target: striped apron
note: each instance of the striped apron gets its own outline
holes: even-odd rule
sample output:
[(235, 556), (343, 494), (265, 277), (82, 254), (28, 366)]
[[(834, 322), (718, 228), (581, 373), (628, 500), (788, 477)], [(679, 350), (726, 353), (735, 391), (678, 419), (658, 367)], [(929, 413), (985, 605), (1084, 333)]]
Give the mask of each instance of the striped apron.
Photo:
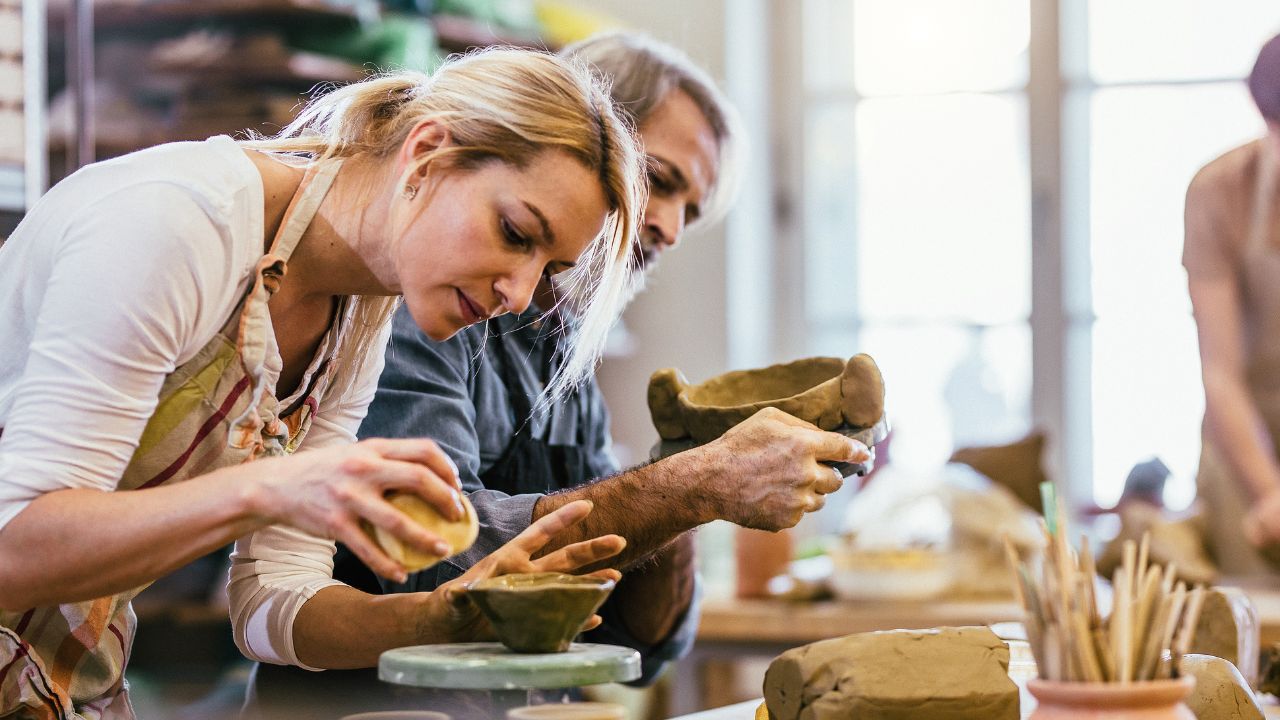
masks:
[[(273, 386), (281, 363), (267, 303), (286, 271), (287, 261), (335, 177), (341, 161), (330, 160), (311, 167), (291, 201), (269, 252), (258, 261), (251, 286), (218, 334), (193, 357), (165, 378), (156, 407), (116, 490), (125, 491), (171, 484), (255, 458), (291, 453), (304, 438), (336, 365), (332, 353), (341, 346), (346, 304), (337, 312), (338, 326), (329, 330), (336, 340), (327, 344), (329, 355), (305, 383), (302, 399), (281, 418)], [(117, 595), (63, 605), (0, 612), (0, 719), (116, 720), (134, 718), (124, 674), (137, 623), (130, 602), (145, 586)]]

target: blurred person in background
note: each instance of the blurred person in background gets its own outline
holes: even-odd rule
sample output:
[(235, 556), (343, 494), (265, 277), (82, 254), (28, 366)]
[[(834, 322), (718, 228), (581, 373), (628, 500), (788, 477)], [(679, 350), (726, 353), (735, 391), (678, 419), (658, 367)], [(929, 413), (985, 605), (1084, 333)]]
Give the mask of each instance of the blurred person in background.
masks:
[(1280, 35), (1263, 45), (1248, 80), (1249, 90), (1268, 128), (1265, 136), (1231, 150), (1203, 167), (1192, 180), (1186, 195), (1184, 261), (1198, 335), (1206, 406), (1203, 427), (1203, 444), (1197, 481), (1198, 494), (1206, 513), (1209, 550), (1222, 573), (1234, 576), (1267, 574), (1275, 570), (1260, 551), (1280, 544), (1280, 327)]

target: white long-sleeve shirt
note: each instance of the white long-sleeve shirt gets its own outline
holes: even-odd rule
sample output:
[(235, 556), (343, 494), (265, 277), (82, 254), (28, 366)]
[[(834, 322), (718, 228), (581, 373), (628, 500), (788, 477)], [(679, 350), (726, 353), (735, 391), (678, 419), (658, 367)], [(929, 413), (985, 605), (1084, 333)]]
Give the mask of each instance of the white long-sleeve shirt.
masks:
[[(233, 140), (220, 136), (201, 142), (164, 145), (87, 167), (60, 183), (41, 199), (0, 249), (0, 505), (0, 530), (42, 494), (69, 487), (114, 491), (156, 406), (163, 379), (207, 344), (233, 312), (264, 249), (263, 186), (257, 168)], [(289, 528), (267, 528), (238, 542), (231, 589), (232, 618), (238, 644), (247, 655), (264, 661), (295, 663), (291, 627), (298, 610), (317, 590), (331, 584), (333, 543)], [(382, 364), (382, 344), (374, 343), (375, 361), (367, 362), (347, 398), (324, 397), (302, 448), (311, 449), (351, 442), (373, 395)]]

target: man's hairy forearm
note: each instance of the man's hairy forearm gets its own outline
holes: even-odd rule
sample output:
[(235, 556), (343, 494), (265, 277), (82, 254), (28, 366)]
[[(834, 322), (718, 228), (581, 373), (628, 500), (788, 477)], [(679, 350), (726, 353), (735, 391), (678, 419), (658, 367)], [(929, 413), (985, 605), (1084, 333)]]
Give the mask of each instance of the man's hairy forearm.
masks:
[(549, 552), (565, 545), (607, 534), (619, 534), (627, 540), (627, 548), (608, 563), (610, 567), (625, 568), (646, 558), (684, 533), (719, 516), (712, 493), (706, 490), (716, 464), (702, 447), (683, 453), (569, 490), (544, 496), (536, 504), (533, 514), (535, 520), (575, 500), (586, 499), (594, 502), (594, 510), (585, 520), (558, 535), (544, 551)]
[(693, 596), (696, 558), (693, 532), (686, 532), (627, 573), (619, 583), (613, 594), (623, 623), (630, 634), (642, 643), (652, 645), (665, 640), (671, 633), (676, 623), (688, 609)]

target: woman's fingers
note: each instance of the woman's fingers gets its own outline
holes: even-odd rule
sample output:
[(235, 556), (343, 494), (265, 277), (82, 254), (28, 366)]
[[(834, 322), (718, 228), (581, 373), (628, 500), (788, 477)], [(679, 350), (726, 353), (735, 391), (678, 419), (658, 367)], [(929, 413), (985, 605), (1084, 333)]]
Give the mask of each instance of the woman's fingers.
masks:
[(559, 533), (576, 524), (589, 515), (593, 507), (593, 502), (586, 500), (579, 500), (567, 504), (540, 518), (510, 541), (510, 545), (531, 556), (537, 553)]
[(353, 524), (345, 524), (335, 530), (335, 539), (346, 545), (366, 566), (379, 575), (396, 582), (404, 582), (408, 579), (404, 568), (384, 553), (366, 534)]
[(606, 580), (611, 580), (618, 583), (622, 578), (622, 574), (619, 570), (608, 568), (588, 573), (582, 576)]
[(626, 547), (626, 540), (619, 535), (606, 535), (566, 546), (533, 562), (536, 571), (549, 572), (570, 572), (617, 555)]
[(594, 613), (583, 625), (579, 632), (586, 632), (596, 628), (602, 624), (602, 617)]
[[(422, 465), (412, 462), (391, 459), (375, 454), (361, 454), (345, 458), (341, 465), (341, 470), (374, 486), (381, 494), (388, 490), (398, 490), (415, 494), (437, 509), (444, 518), (453, 521), (461, 520), (465, 515), (458, 490), (453, 486)], [(376, 451), (376, 446), (369, 446), (370, 450)]]
[(374, 438), (363, 442), (385, 458), (418, 464), (425, 467), (446, 483), (456, 489), (461, 490), (461, 486), (456, 465), (453, 461), (438, 445), (435, 441), (428, 439), (398, 439)]
[(412, 548), (421, 552), (445, 557), (453, 553), (453, 548), (438, 535), (427, 530), (380, 496), (369, 494), (352, 495), (347, 502), (348, 509), (366, 520), (371, 524), (389, 533)]

